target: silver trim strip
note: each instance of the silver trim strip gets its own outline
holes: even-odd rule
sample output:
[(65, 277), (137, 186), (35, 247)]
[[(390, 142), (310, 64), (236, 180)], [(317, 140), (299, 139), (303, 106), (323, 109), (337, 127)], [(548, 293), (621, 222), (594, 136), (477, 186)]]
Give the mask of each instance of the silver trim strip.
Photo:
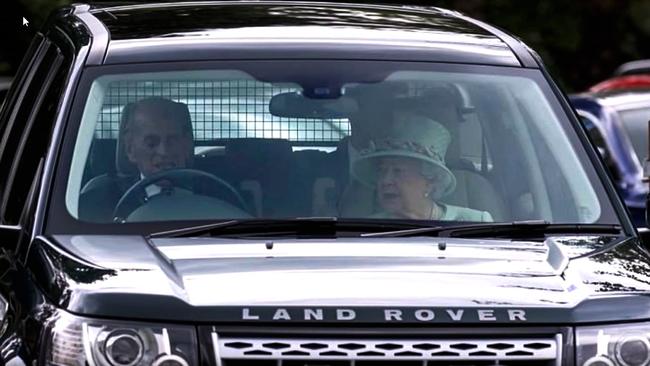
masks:
[[(154, 2), (143, 4), (137, 4), (109, 6), (92, 10), (92, 12), (133, 10), (155, 8), (168, 8), (192, 6), (205, 6), (260, 5), (258, 0), (220, 1), (210, 1), (203, 0), (201, 1), (187, 1), (174, 3), (160, 2)], [(351, 3), (344, 5), (352, 8), (371, 9), (395, 11), (399, 10), (412, 13), (420, 13), (424, 12), (431, 13), (437, 12), (441, 14), (447, 14), (454, 15), (460, 13), (437, 7), (422, 7), (397, 5), (375, 4), (370, 3), (366, 4), (357, 4)], [(340, 6), (343, 2), (329, 1), (315, 3), (320, 6)], [(289, 6), (314, 5), (314, 1), (295, 1)], [(265, 1), (262, 5), (288, 5), (283, 1)]]
[(220, 354), (219, 339), (218, 335), (214, 330), (211, 335), (214, 352), (216, 366), (222, 366), (222, 362)]
[(171, 350), (171, 346), (169, 334), (167, 330), (167, 328), (163, 328), (162, 331), (162, 342), (163, 344), (162, 349), (163, 353), (167, 355), (171, 355), (172, 354)]
[(5, 298), (4, 296), (0, 295), (0, 336), (4, 335), (5, 332), (9, 324), (7, 317), (6, 318), (8, 311), (8, 302)]
[(44, 220), (45, 210), (49, 196), (50, 187), (54, 172), (54, 163), (58, 157), (57, 151), (63, 135), (64, 126), (63, 119), (70, 106), (70, 102), (84, 63), (89, 50), (89, 46), (83, 46), (77, 53), (69, 76), (67, 84), (64, 89), (63, 97), (57, 109), (57, 115), (52, 136), (51, 143), (47, 152), (43, 167), (42, 176), (35, 213), (35, 219), (31, 235), (31, 239), (23, 261), (26, 262), (31, 249), (31, 245), (37, 236), (42, 233)]
[(563, 362), (563, 335), (561, 334), (557, 334), (555, 338), (555, 339), (557, 346), (557, 352), (555, 365), (558, 366), (562, 366)]
[(92, 353), (92, 344), (88, 324), (84, 322), (82, 325), (82, 341), (84, 349), (84, 354), (86, 358), (86, 362), (87, 362), (89, 366), (96, 366)]
[(86, 65), (103, 65), (109, 42), (109, 32), (102, 22), (99, 21), (92, 13), (88, 12), (88, 6), (81, 6), (76, 8), (74, 13), (87, 27), (92, 37), (90, 52), (88, 54), (86, 61)]

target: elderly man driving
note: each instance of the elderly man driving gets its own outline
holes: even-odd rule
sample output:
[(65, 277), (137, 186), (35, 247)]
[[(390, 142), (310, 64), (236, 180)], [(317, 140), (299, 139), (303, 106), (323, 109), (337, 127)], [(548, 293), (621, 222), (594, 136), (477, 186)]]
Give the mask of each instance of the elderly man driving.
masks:
[[(122, 112), (117, 148), (117, 171), (111, 170), (106, 174), (93, 179), (82, 189), (79, 210), (80, 218), (90, 221), (102, 222), (111, 221), (114, 208), (127, 189), (139, 180), (143, 179), (163, 170), (191, 167), (193, 155), (193, 137), (191, 120), (187, 105), (160, 97), (149, 97), (126, 105)], [(165, 185), (165, 181), (146, 187), (146, 193), (148, 197), (158, 194)]]

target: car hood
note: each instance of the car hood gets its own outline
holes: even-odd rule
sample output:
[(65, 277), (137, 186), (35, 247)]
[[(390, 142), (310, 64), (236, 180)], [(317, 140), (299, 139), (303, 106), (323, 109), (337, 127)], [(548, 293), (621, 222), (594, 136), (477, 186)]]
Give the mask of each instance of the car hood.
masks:
[(541, 322), (589, 322), (621, 317), (605, 310), (628, 305), (627, 317), (649, 317), (650, 305), (643, 294), (650, 289), (649, 256), (635, 239), (590, 236), (548, 238), (545, 242), (443, 238), (398, 238), (264, 241), (214, 238), (146, 239), (136, 236), (57, 236), (41, 240), (32, 258), (40, 285), (59, 306), (77, 314), (186, 321), (364, 321), (504, 322), (519, 321)]

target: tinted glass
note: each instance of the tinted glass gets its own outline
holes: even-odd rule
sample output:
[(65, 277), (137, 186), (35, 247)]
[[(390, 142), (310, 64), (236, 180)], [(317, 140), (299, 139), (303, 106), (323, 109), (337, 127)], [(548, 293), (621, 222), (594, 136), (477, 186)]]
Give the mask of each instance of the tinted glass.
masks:
[(33, 98), (31, 104), (23, 104), (18, 116), (17, 122), (9, 133), (10, 138), (15, 140), (11, 142), (16, 145), (15, 158), (10, 162), (8, 156), (3, 156), (5, 166), (12, 166), (7, 171), (7, 189), (4, 193), (3, 216), (3, 222), (17, 225), (40, 160), (45, 157), (45, 153), (54, 123), (55, 115), (66, 78), (66, 73), (59, 70), (64, 58), (56, 47), (50, 47), (37, 74), (33, 85), (27, 93), (27, 98)]
[(632, 109), (619, 111), (620, 116), (624, 127), (633, 146), (635, 152), (640, 162), (642, 162), (646, 159), (648, 152), (648, 123), (650, 120), (650, 108), (641, 108), (637, 109)]
[(333, 62), (307, 62), (298, 69), (284, 62), (240, 62), (202, 69), (175, 71), (170, 65), (153, 72), (150, 67), (115, 67), (87, 76), (83, 105), (76, 121), (74, 149), (63, 173), (65, 182), (62, 210), (77, 222), (127, 224), (244, 218), (285, 218), (328, 216), (374, 219), (398, 219), (477, 222), (539, 219), (574, 223), (617, 222), (613, 211), (566, 118), (537, 71), (486, 67), (461, 67), (400, 63)]

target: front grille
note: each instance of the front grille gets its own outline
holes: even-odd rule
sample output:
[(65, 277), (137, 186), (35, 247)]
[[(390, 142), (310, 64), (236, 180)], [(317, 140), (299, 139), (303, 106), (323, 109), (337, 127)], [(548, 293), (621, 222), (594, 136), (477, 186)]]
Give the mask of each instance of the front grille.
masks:
[(225, 366), (238, 366), (242, 365), (255, 366), (267, 365), (280, 366), (397, 366), (416, 365), (420, 366), (449, 365), (506, 365), (517, 366), (522, 365), (541, 366), (560, 365), (562, 338), (560, 334), (554, 337), (538, 338), (533, 337), (476, 339), (471, 338), (451, 339), (431, 339), (425, 338), (403, 339), (359, 338), (291, 338), (269, 337), (220, 337), (213, 331), (212, 338), (218, 365)]

